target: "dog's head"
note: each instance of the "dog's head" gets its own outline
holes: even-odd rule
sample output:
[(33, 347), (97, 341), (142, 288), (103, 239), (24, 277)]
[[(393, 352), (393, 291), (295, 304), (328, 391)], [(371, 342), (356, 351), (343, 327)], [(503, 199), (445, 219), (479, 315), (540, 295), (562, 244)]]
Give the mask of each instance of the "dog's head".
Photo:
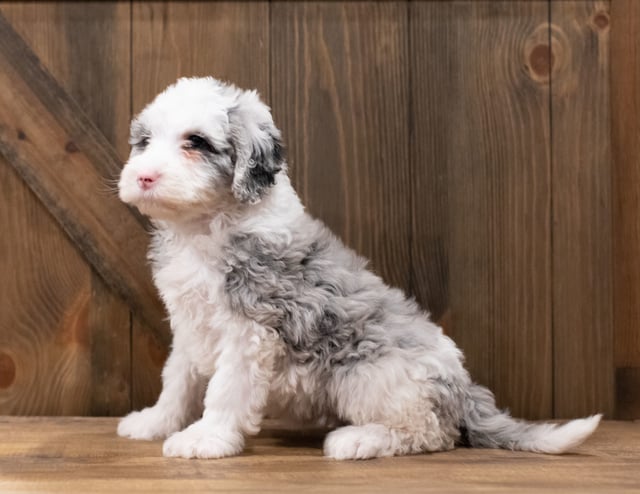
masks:
[(269, 109), (260, 99), (256, 91), (244, 91), (210, 78), (182, 78), (160, 94), (132, 121), (130, 138), (131, 154), (121, 173), (119, 184), (119, 195), (123, 201), (136, 206), (141, 212), (157, 219), (178, 219), (206, 213), (230, 202), (252, 204), (258, 202), (275, 182), (276, 174), (284, 167), (283, 152), (279, 131), (274, 125)]

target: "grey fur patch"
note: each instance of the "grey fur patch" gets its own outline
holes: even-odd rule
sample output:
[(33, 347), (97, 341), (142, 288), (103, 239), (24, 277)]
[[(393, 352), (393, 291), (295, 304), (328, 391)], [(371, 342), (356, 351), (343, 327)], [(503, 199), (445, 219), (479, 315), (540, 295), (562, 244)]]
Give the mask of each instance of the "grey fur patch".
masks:
[(463, 418), (465, 394), (465, 386), (461, 383), (451, 380), (447, 380), (440, 378), (430, 379), (433, 396), (433, 409), (439, 421), (440, 433), (445, 441), (450, 443), (449, 447), (462, 443), (461, 426), (464, 422)]
[(257, 125), (253, 125), (247, 122), (241, 106), (229, 110), (230, 134), (230, 142), (234, 149), (235, 163), (235, 175), (232, 188), (233, 194), (240, 202), (253, 204), (259, 201), (267, 189), (275, 184), (275, 178), (277, 173), (284, 169), (284, 148), (280, 139), (280, 131), (270, 122), (264, 122)]
[(150, 131), (142, 121), (137, 118), (134, 118), (131, 123), (130, 128), (130, 141), (136, 141), (145, 136), (150, 136)]
[[(233, 309), (264, 325), (275, 329), (285, 343), (291, 360), (297, 364), (305, 364), (318, 371), (327, 371), (337, 366), (345, 366), (364, 360), (377, 358), (389, 348), (389, 337), (382, 328), (384, 315), (380, 298), (364, 288), (364, 284), (358, 279), (365, 264), (363, 260), (347, 249), (321, 223), (313, 221), (313, 235), (296, 235), (291, 243), (275, 242), (254, 234), (239, 234), (232, 237), (225, 250), (226, 270), (225, 288)], [(334, 262), (337, 256), (343, 258), (347, 266)]]
[[(442, 336), (430, 336), (410, 326), (408, 322), (425, 316), (416, 303), (399, 290), (386, 286), (381, 279), (366, 270), (366, 261), (347, 248), (321, 223), (305, 215), (298, 228), (292, 228), (293, 238), (286, 240), (246, 233), (233, 235), (224, 249), (225, 269), (225, 291), (232, 309), (261, 324), (276, 329), (285, 345), (288, 360), (291, 364), (304, 367), (316, 385), (312, 398), (319, 409), (327, 407), (326, 412), (336, 413), (331, 396), (325, 395), (328, 382), (338, 376), (349, 376), (358, 365), (374, 363), (392, 352), (401, 351), (410, 356), (428, 352), (431, 339)], [(429, 394), (425, 403), (425, 418), (429, 407), (438, 419), (438, 429), (431, 432), (438, 440), (428, 448), (449, 449), (460, 442), (467, 396), (468, 376), (465, 372), (459, 381), (432, 376), (424, 385)], [(350, 417), (338, 417), (348, 421)]]
[[(234, 169), (232, 153), (231, 152), (231, 148), (227, 147), (227, 148), (222, 149), (220, 153), (208, 152), (200, 152), (203, 159), (209, 166), (217, 178), (221, 176), (226, 187), (230, 187), (232, 182)], [(218, 184), (214, 182), (214, 186), (218, 186)]]
[(536, 424), (512, 418), (507, 411), (500, 411), (496, 406), (494, 396), (490, 390), (477, 384), (473, 384), (467, 388), (467, 397), (464, 404), (464, 426), (469, 444), (473, 447), (496, 448), (502, 448), (514, 450), (523, 449), (522, 444), (532, 443), (541, 437), (554, 427), (548, 424)]
[(132, 154), (138, 154), (146, 148), (148, 141), (151, 137), (151, 132), (145, 124), (136, 118), (132, 122), (130, 128), (129, 144), (133, 147), (131, 150)]
[[(245, 233), (233, 234), (224, 248), (225, 270), (225, 292), (232, 309), (265, 326), (276, 330), (284, 343), (290, 364), (304, 367), (316, 386), (313, 398), (319, 407), (329, 407), (326, 411), (333, 413), (332, 397), (326, 394), (327, 383), (336, 376), (348, 376), (361, 364), (374, 363), (391, 352), (399, 351), (416, 356), (434, 351), (432, 345), (441, 335), (428, 335), (410, 323), (425, 317), (415, 302), (396, 289), (387, 287), (381, 279), (366, 270), (366, 261), (347, 248), (323, 224), (305, 215), (296, 229), (292, 227), (293, 237), (288, 239)], [(512, 419), (508, 414), (497, 409), (491, 392), (482, 386), (472, 384), (465, 370), (460, 375), (430, 376), (423, 385), (428, 394), (425, 398), (425, 417), (430, 409), (438, 420), (437, 428), (431, 432), (436, 440), (423, 448), (450, 449), (456, 444), (466, 443), (475, 447), (499, 447), (517, 449), (519, 442), (535, 438), (540, 431), (540, 426)], [(338, 417), (348, 421), (350, 417)]]
[(267, 148), (256, 148), (254, 147), (243, 175), (235, 181), (233, 191), (237, 198), (242, 202), (255, 203), (262, 197), (266, 189), (274, 185), (276, 174), (282, 170), (283, 166), (283, 148), (279, 140), (272, 137), (272, 142)]

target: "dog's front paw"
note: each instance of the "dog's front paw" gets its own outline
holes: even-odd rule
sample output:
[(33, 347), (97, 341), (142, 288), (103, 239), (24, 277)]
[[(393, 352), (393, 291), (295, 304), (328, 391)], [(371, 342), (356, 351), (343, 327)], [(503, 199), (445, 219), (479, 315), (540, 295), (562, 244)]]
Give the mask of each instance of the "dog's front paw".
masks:
[(244, 444), (244, 440), (243, 436), (240, 432), (224, 431), (201, 420), (182, 431), (174, 434), (165, 441), (163, 447), (163, 455), (169, 457), (198, 458), (219, 458), (237, 455), (242, 451)]
[(117, 434), (122, 437), (127, 437), (132, 439), (149, 440), (164, 438), (180, 429), (180, 425), (176, 420), (154, 407), (150, 407), (141, 411), (133, 412), (120, 420), (117, 430)]

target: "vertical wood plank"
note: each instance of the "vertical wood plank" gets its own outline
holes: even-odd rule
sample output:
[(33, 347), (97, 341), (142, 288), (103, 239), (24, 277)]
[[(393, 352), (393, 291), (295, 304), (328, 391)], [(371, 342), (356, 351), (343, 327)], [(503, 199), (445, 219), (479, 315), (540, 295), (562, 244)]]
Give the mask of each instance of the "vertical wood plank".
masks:
[(349, 245), (372, 261), (372, 266), (388, 283), (408, 289), (410, 266), (410, 165), (408, 157), (408, 73), (407, 2), (274, 2), (272, 6), (272, 90), (274, 114), (288, 148), (292, 180), (309, 211), (321, 219)]
[[(132, 89), (133, 112), (138, 112), (160, 91), (180, 77), (189, 76), (212, 76), (222, 80), (226, 80), (246, 89), (257, 89), (268, 102), (269, 90), (269, 6), (267, 1), (249, 2), (158, 2), (136, 1), (132, 7), (132, 65), (134, 75)], [(133, 367), (132, 398), (135, 409), (154, 403), (161, 388), (160, 372), (168, 349), (157, 341), (148, 327), (134, 316), (132, 337)]]
[(554, 371), (554, 414), (558, 417), (570, 417), (602, 412), (610, 416), (613, 411), (612, 325), (611, 238), (611, 164), (609, 92), (609, 1), (587, 1), (551, 2), (553, 68), (551, 76), (552, 88), (553, 275)]
[(131, 322), (130, 310), (123, 300), (112, 293), (98, 274), (92, 271), (91, 286), (92, 302), (88, 318), (91, 335), (90, 341), (91, 369), (91, 397), (89, 414), (93, 416), (119, 416), (129, 412), (132, 406), (131, 395)]
[(640, 138), (640, 98), (638, 91), (640, 83), (640, 3), (634, 0), (616, 0), (611, 3), (611, 61), (611, 109), (613, 162), (612, 173), (613, 212), (614, 363), (616, 371), (616, 417), (623, 419), (640, 419), (640, 220)]
[(91, 280), (89, 268), (56, 222), (10, 166), (0, 156), (0, 223), (3, 233), (0, 237), (0, 319), (0, 414), (43, 415), (84, 415), (89, 412), (91, 397), (90, 329), (88, 322), (91, 300)]
[(451, 43), (456, 41), (458, 26), (453, 22), (457, 13), (464, 12), (464, 7), (420, 2), (410, 2), (410, 48), (411, 114), (412, 128), (410, 146), (410, 158), (413, 171), (412, 192), (412, 288), (416, 298), (447, 331), (450, 324), (450, 273), (449, 269), (450, 253), (450, 216), (448, 195), (456, 192), (449, 190), (449, 173), (452, 147), (451, 136), (458, 124), (452, 116), (451, 109), (455, 108), (457, 96), (451, 89), (456, 80), (456, 72), (460, 66)]
[(413, 264), (416, 272), (414, 286), (419, 298), (445, 317), (445, 328), (464, 351), (471, 377), (494, 390), (499, 405), (509, 407), (515, 415), (531, 418), (549, 417), (552, 412), (552, 397), (550, 203), (550, 118), (548, 76), (548, 1), (471, 1), (463, 2), (411, 2), (411, 68), (413, 135), (411, 143), (413, 169)]
[(133, 3), (133, 68), (135, 76), (133, 82), (133, 102), (134, 112), (138, 112), (159, 92), (180, 77), (191, 76), (212, 76), (218, 79), (226, 80), (246, 89), (257, 89), (265, 99), (269, 97), (269, 2), (206, 2), (190, 1), (156, 2), (138, 1)]
[[(60, 83), (80, 104), (121, 153), (126, 152), (126, 128), (130, 115), (129, 58), (130, 11), (128, 4), (113, 2), (13, 2), (0, 5), (3, 13)], [(55, 328), (61, 334), (82, 334), (84, 345), (78, 346), (76, 337), (61, 340), (58, 335), (47, 351), (58, 353), (61, 345), (73, 345), (77, 362), (74, 373), (66, 366), (65, 375), (49, 372), (44, 366), (53, 365), (45, 359), (33, 359), (31, 364), (40, 368), (34, 371), (59, 382), (43, 382), (44, 386), (62, 393), (69, 402), (61, 406), (39, 403), (38, 413), (61, 413), (107, 415), (119, 415), (130, 409), (130, 328), (128, 306), (108, 289), (102, 280), (70, 246), (55, 260), (78, 274), (74, 281), (82, 297), (68, 302), (61, 315), (48, 314), (39, 327), (30, 327), (34, 334), (41, 331), (44, 336)], [(52, 221), (45, 209), (29, 202), (38, 200), (24, 191), (16, 200), (18, 215), (30, 209), (43, 217), (42, 222)], [(51, 259), (34, 251), (33, 256), (23, 258), (20, 263), (4, 266), (8, 271), (22, 265), (28, 271), (40, 271)], [(38, 244), (41, 231), (18, 225), (11, 238), (19, 244)], [(47, 289), (57, 294), (59, 281), (50, 277), (46, 282), (51, 284)], [(110, 193), (106, 183), (105, 188), (95, 193)], [(22, 413), (21, 408), (13, 408), (14, 413)], [(66, 238), (60, 229), (61, 238)]]
[(156, 402), (162, 387), (161, 373), (170, 349), (155, 337), (155, 333), (139, 318), (134, 315), (132, 321), (132, 373), (133, 377), (132, 386), (132, 409), (137, 410), (152, 405)]

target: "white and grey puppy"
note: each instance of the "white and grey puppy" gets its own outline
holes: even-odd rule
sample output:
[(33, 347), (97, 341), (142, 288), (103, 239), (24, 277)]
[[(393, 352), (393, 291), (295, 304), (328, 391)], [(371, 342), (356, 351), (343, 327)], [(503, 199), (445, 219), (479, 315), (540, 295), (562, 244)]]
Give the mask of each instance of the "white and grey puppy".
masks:
[(358, 459), (452, 449), (458, 443), (560, 454), (580, 443), (598, 426), (600, 415), (559, 426), (518, 422), (496, 408), (491, 391), (472, 382), (464, 366), (461, 352), (413, 301), (366, 269), (366, 261), (350, 250), (321, 223), (307, 215), (287, 176), (280, 138), (268, 108), (254, 91), (244, 91), (211, 78), (181, 79), (163, 92), (134, 119), (131, 128), (132, 152), (119, 181), (120, 198), (152, 218), (155, 228), (150, 254), (154, 279), (169, 313), (173, 337), (172, 350), (163, 371), (163, 389), (155, 406), (128, 415), (119, 423), (118, 435), (139, 439), (167, 438), (162, 449), (166, 456), (217, 458), (241, 453), (245, 436), (258, 433), (263, 415), (278, 416), (300, 423), (338, 427), (326, 436), (324, 454), (335, 459)]

